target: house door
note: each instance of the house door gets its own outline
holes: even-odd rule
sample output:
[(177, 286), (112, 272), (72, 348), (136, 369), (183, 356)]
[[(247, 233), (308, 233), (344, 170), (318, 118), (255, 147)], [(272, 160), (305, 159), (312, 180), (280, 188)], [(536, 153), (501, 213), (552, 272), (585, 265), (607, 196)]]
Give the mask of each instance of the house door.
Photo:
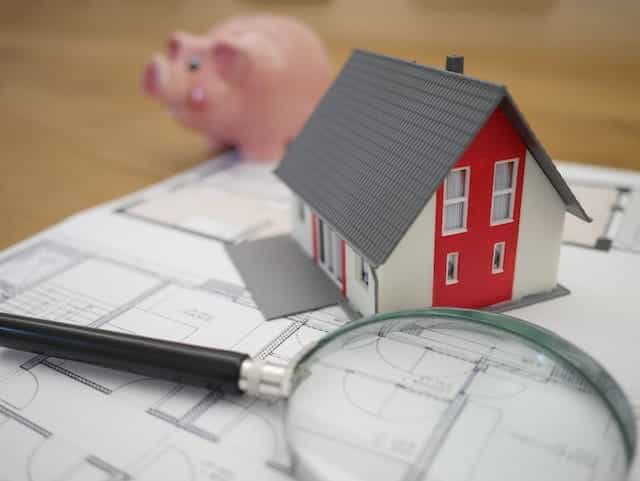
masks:
[(342, 239), (321, 219), (317, 219), (317, 235), (318, 257), (318, 263), (334, 282), (342, 286), (344, 267), (344, 255), (342, 243)]

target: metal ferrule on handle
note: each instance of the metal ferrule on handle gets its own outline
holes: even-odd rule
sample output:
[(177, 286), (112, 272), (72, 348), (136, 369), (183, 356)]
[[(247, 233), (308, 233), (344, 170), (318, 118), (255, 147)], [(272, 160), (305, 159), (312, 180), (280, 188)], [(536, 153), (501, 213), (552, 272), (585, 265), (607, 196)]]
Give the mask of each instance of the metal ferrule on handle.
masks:
[(243, 362), (241, 367), (239, 385), (240, 389), (246, 393), (258, 397), (272, 399), (277, 399), (286, 398), (289, 393), (286, 381), (288, 377), (288, 367), (262, 360), (247, 358)]

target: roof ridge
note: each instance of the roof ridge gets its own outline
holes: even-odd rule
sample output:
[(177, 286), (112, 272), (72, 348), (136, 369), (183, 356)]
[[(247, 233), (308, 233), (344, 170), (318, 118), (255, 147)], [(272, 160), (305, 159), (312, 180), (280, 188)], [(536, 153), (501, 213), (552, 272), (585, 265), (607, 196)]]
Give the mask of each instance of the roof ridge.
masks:
[(363, 54), (367, 56), (381, 58), (395, 63), (419, 68), (426, 71), (435, 73), (454, 78), (460, 78), (469, 80), (469, 81), (482, 84), (486, 86), (499, 89), (505, 92), (507, 91), (506, 85), (481, 79), (467, 74), (462, 74), (420, 63), (416, 61), (410, 61), (395, 57), (359, 48), (355, 48), (349, 57), (352, 57), (356, 54)]

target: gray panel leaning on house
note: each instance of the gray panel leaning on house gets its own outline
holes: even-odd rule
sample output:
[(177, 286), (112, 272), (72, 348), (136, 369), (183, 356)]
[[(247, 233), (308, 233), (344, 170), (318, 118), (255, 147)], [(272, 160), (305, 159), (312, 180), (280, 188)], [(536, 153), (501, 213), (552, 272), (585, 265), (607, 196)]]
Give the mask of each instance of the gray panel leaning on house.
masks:
[(267, 320), (271, 320), (314, 310), (341, 303), (343, 299), (338, 288), (309, 258), (289, 235), (276, 236), (227, 246), (227, 251), (242, 277), (258, 308)]

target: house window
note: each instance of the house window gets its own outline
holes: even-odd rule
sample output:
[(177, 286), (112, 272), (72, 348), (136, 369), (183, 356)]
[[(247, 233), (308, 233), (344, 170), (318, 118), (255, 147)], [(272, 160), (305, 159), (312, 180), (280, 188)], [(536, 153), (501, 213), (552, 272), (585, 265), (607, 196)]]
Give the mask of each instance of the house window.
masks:
[(367, 264), (363, 257), (359, 255), (357, 265), (357, 271), (358, 277), (365, 286), (369, 286), (369, 272)]
[(446, 285), (454, 284), (458, 282), (458, 266), (459, 256), (458, 252), (448, 253), (446, 259)]
[(492, 273), (495, 274), (503, 272), (504, 268), (505, 243), (505, 242), (499, 242), (494, 245), (492, 261)]
[(318, 219), (318, 232), (319, 254), (320, 262), (324, 264), (326, 260), (325, 245), (325, 233), (324, 222), (320, 219)]
[(304, 203), (301, 199), (297, 199), (297, 209), (298, 217), (301, 222), (305, 222), (305, 207)]
[(329, 272), (334, 273), (334, 250), (333, 233), (332, 229), (328, 228), (324, 228), (323, 230), (324, 244), (326, 247), (327, 252), (325, 257), (326, 261), (325, 265), (329, 271)]
[(491, 224), (493, 225), (511, 222), (513, 217), (515, 190), (515, 184), (517, 173), (517, 158), (510, 160), (500, 161), (495, 164), (492, 201), (491, 218)]
[(323, 220), (318, 218), (317, 221), (317, 230), (319, 259), (319, 263), (334, 281), (342, 281), (342, 276), (343, 255), (342, 248), (342, 240), (337, 233), (326, 224)]
[(467, 226), (467, 217), (470, 167), (451, 170), (447, 176), (444, 183), (444, 202), (443, 225), (443, 235), (452, 234), (465, 231)]

